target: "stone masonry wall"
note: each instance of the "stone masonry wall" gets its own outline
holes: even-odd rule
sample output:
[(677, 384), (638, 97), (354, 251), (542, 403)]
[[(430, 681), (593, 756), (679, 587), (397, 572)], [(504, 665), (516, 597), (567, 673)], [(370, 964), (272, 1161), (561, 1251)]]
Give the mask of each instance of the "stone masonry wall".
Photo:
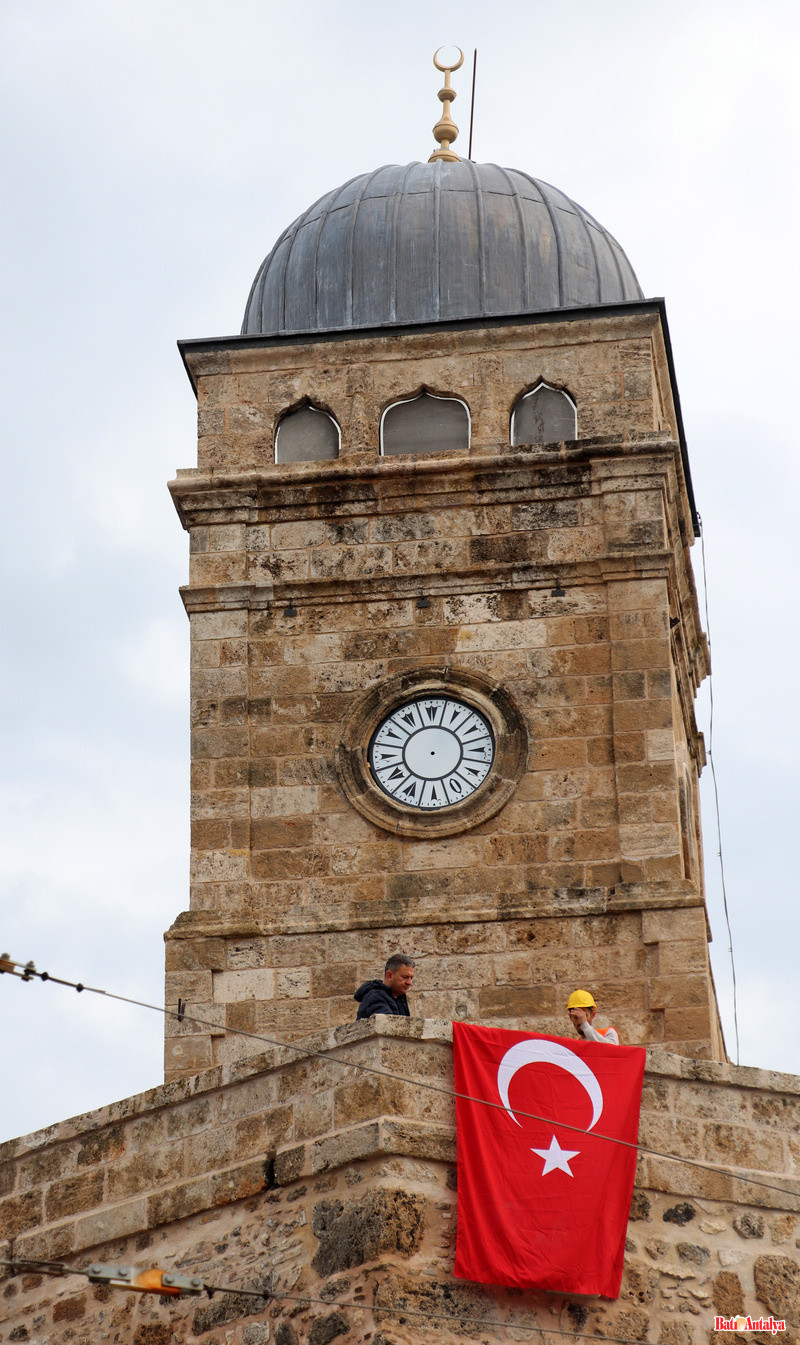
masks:
[(622, 440), (638, 433), (678, 431), (658, 313), (653, 311), (634, 314), (495, 325), (384, 334), (376, 336), (238, 342), (209, 349), (187, 342), (184, 354), (198, 393), (198, 466), (200, 470), (231, 471), (274, 464), (274, 433), (281, 415), (307, 399), (336, 418), (341, 430), (341, 459), (364, 464), (378, 455), (380, 416), (393, 402), (416, 395), (423, 387), (436, 394), (462, 397), (470, 407), (472, 446), (477, 453), (509, 444), (510, 415), (518, 398), (543, 380), (570, 393), (577, 404), (579, 437), (611, 436)]
[[(520, 560), (489, 576), (493, 591), (397, 601), (307, 601), (289, 618), (282, 606), (193, 613), (192, 916), (179, 919), (169, 940), (167, 1002), (185, 998), (202, 1016), (226, 1025), (303, 1032), (349, 1019), (355, 986), (397, 948), (429, 958), (425, 993), (460, 992), (457, 1002), (423, 1004), (423, 1011), (459, 1015), (483, 980), (482, 1015), (519, 1015), (528, 1021), (562, 995), (566, 951), (584, 946), (580, 917), (638, 905), (677, 910), (667, 941), (686, 941), (683, 906), (703, 903), (702, 869), (680, 819), (679, 770), (693, 789), (690, 830), (696, 836), (696, 786), (701, 745), (693, 719), (684, 722), (670, 637), (671, 605), (669, 578), (619, 577), (610, 582), (571, 583), (561, 598), (546, 588), (513, 587), (524, 575)], [(459, 836), (426, 840), (393, 835), (354, 812), (337, 779), (334, 757), (346, 715), (372, 685), (415, 668), (475, 673), (510, 690), (526, 720), (531, 746), (526, 770), (510, 803), (493, 819)], [(630, 1041), (669, 1042), (677, 1051), (719, 1053), (702, 919), (691, 926), (700, 943), (668, 972), (682, 983), (645, 984), (642, 972), (654, 970), (648, 947), (657, 942), (633, 919), (619, 923), (620, 957), (604, 966), (603, 953), (585, 968)], [(545, 931), (481, 932), (513, 953), (526, 944), (551, 948), (549, 967), (482, 959), (457, 963), (466, 935), (456, 926), (517, 916), (529, 920), (563, 914), (564, 949)], [(264, 551), (264, 560), (279, 568), (288, 554), (295, 573), (309, 573), (333, 523), (236, 525), (246, 548), (245, 532), (285, 533), (290, 552)], [(453, 509), (464, 540), (413, 542), (413, 565), (439, 566), (445, 578), (458, 568), (454, 547), (473, 548), (482, 538), (467, 536), (479, 509)], [(211, 1037), (188, 1044), (185, 1033), (167, 1044), (167, 1073), (204, 1068), (219, 1058)], [(659, 487), (641, 471), (629, 495), (632, 514), (661, 509)], [(271, 953), (280, 935), (296, 934), (291, 973), (279, 962), (253, 960), (256, 949)], [(440, 512), (402, 515), (402, 531), (421, 534), (446, 527)], [(360, 567), (353, 530), (351, 543), (330, 548), (346, 573)], [(439, 967), (422, 925), (436, 922), (436, 949), (450, 964)], [(566, 545), (564, 533), (528, 531), (543, 545)], [(492, 546), (515, 542), (495, 516)], [(324, 945), (334, 966), (330, 976), (314, 961)], [(544, 984), (545, 1000), (520, 989)], [(341, 928), (374, 930), (348, 940)]]
[[(93, 1261), (130, 1263), (201, 1275), (208, 1283), (270, 1290), (274, 1297), (263, 1303), (227, 1294), (172, 1302), (89, 1285), (83, 1277), (1, 1276), (0, 1341), (137, 1345), (204, 1342), (231, 1345), (323, 1345), (332, 1340), (373, 1345), (519, 1340), (549, 1327), (574, 1336), (609, 1336), (661, 1345), (721, 1345), (732, 1337), (714, 1332), (715, 1314), (785, 1317), (792, 1345), (800, 1339), (800, 1079), (651, 1052), (645, 1078), (640, 1143), (738, 1172), (710, 1173), (642, 1154), (632, 1203), (623, 1290), (618, 1301), (525, 1293), (458, 1282), (452, 1276), (456, 1200), (451, 1099), (424, 1089), (426, 1081), (453, 1087), (448, 1024), (379, 1019), (308, 1039), (302, 1052), (283, 1050), (156, 1089), (3, 1146), (0, 1169), (2, 1256), (63, 1258), (79, 1269)], [(332, 1057), (404, 1075), (412, 1084), (358, 1073)], [(747, 1182), (748, 1176), (788, 1190), (786, 1195)]]
[[(281, 610), (193, 615), (193, 909), (215, 909), (224, 895), (228, 904), (273, 917), (300, 905), (381, 899), (389, 875), (426, 869), (525, 866), (538, 887), (586, 887), (684, 879), (675, 759), (682, 724), (674, 722), (667, 584), (654, 579), (575, 585), (563, 599), (541, 589), (429, 599), (430, 606), (419, 610), (413, 601), (312, 605), (287, 618)], [(527, 770), (511, 803), (490, 824), (444, 843), (394, 837), (354, 814), (337, 781), (333, 756), (349, 710), (373, 684), (412, 668), (475, 672), (508, 688), (524, 715), (532, 744)], [(506, 839), (525, 834), (524, 847)]]
[[(192, 863), (190, 908), (167, 935), (167, 1003), (184, 999), (206, 1028), (172, 1025), (165, 1047), (168, 1079), (227, 1060), (226, 1028), (297, 1035), (351, 1018), (353, 989), (399, 947), (424, 959), (420, 1011), (551, 1028), (580, 968), (628, 1040), (660, 1044), (694, 1055), (724, 1056), (709, 968), (697, 818), (697, 778), (705, 756), (692, 705), (708, 664), (687, 554), (692, 532), (660, 320), (655, 313), (351, 339), (247, 343), (188, 353), (200, 407), (199, 469), (180, 473), (172, 491), (191, 540), (190, 586), (183, 592), (192, 628)], [(361, 811), (342, 774), (341, 755), (348, 725), (366, 698), (401, 679), (424, 675), (503, 691), (524, 727), (511, 799), (492, 816), (464, 819), (459, 835), (439, 835), (442, 814), (423, 814), (415, 836)], [(465, 397), (473, 414), (471, 451), (408, 459), (376, 455), (381, 410), (422, 387)], [(579, 407), (579, 438), (575, 444), (508, 448), (508, 419), (517, 396), (543, 377), (570, 390)], [(281, 413), (306, 397), (329, 409), (343, 427), (340, 461), (275, 465), (271, 438)]]
[(416, 907), (416, 922), (394, 926), (388, 909), (386, 927), (285, 933), (241, 937), (171, 938), (167, 945), (166, 1004), (174, 1009), (180, 996), (203, 1023), (167, 1021), (167, 1057), (170, 1070), (189, 1073), (260, 1051), (263, 1045), (229, 1033), (231, 1029), (290, 1037), (352, 1022), (356, 1011), (354, 988), (378, 973), (389, 955), (400, 948), (418, 961), (413, 991), (413, 1010), (423, 1016), (489, 1022), (558, 1035), (568, 1027), (564, 1005), (576, 983), (590, 983), (603, 1010), (599, 1022), (612, 1021), (628, 1043), (666, 1044), (688, 1055), (707, 1054), (710, 1015), (705, 916), (701, 906), (676, 904), (687, 895), (664, 884), (664, 908), (641, 911), (642, 892), (621, 887), (611, 897), (604, 889), (562, 895), (549, 903), (538, 893), (525, 910), (525, 893), (512, 889), (498, 907), (486, 901), (475, 919), (456, 924), (444, 918), (436, 905), (448, 906), (479, 886), (461, 873), (425, 876), (424, 901)]

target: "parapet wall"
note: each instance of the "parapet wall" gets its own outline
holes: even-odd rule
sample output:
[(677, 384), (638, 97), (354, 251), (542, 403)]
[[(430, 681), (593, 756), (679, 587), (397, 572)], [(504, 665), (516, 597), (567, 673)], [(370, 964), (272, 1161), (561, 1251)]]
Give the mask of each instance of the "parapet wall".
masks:
[[(201, 1276), (209, 1283), (268, 1289), (276, 1296), (265, 1302), (233, 1296), (167, 1301), (89, 1285), (84, 1278), (15, 1277), (2, 1285), (0, 1340), (114, 1342), (125, 1345), (204, 1341), (230, 1345), (319, 1345), (334, 1340), (390, 1345), (429, 1341), (520, 1339), (519, 1330), (550, 1329), (668, 1345), (698, 1345), (713, 1332), (715, 1315), (772, 1316), (787, 1320), (786, 1340), (800, 1339), (800, 1078), (649, 1052), (642, 1106), (641, 1145), (729, 1169), (713, 1173), (650, 1155), (640, 1155), (621, 1298), (617, 1301), (534, 1294), (465, 1284), (452, 1278), (456, 1210), (452, 1098), (424, 1086), (452, 1087), (450, 1026), (439, 1021), (375, 1019), (164, 1086), (2, 1146), (0, 1154), (2, 1257), (57, 1258), (83, 1269), (92, 1261), (153, 1265)], [(404, 1078), (382, 1078), (350, 1068), (355, 1063)]]

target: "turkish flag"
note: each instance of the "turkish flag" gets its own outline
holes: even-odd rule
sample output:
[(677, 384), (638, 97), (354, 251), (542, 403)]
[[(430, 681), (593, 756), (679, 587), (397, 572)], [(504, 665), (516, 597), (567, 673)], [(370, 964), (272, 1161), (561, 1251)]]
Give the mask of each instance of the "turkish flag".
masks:
[(628, 1217), (636, 1166), (636, 1149), (612, 1142), (606, 1136), (637, 1145), (645, 1050), (453, 1022), (453, 1028), (458, 1148), (458, 1215), (455, 1275), (463, 1279), (506, 1286), (616, 1297), (620, 1288)]

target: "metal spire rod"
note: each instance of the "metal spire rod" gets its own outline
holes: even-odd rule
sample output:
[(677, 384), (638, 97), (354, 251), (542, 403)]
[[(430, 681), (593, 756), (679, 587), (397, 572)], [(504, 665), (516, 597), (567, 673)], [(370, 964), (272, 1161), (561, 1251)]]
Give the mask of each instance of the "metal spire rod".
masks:
[(475, 95), (476, 72), (477, 60), (477, 48), (474, 49), (473, 65), (472, 84), (470, 114), (470, 125), (468, 151), (468, 159), (472, 160), (473, 129), (474, 117)]

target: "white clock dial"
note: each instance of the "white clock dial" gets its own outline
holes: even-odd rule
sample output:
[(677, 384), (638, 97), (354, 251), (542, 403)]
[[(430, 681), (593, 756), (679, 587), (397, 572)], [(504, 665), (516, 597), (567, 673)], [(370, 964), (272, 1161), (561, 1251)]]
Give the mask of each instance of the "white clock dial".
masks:
[(398, 708), (383, 720), (370, 741), (368, 757), (373, 777), (383, 791), (398, 802), (423, 810), (436, 810), (461, 802), (475, 792), (489, 773), (494, 757), (495, 745), (491, 727), (483, 715), (468, 705), (449, 696), (429, 695), (412, 701)]

